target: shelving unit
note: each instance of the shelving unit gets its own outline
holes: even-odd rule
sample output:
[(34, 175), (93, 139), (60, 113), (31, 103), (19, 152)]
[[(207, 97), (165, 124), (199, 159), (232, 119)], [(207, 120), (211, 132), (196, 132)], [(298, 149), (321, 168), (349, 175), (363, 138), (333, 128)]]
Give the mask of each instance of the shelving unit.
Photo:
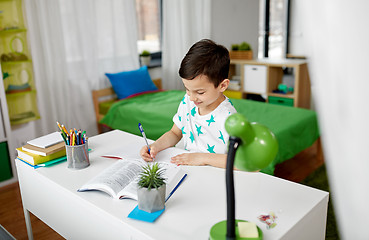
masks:
[(3, 81), (9, 113), (9, 117), (11, 125), (20, 124), (39, 119), (36, 91), (34, 80), (33, 68), (27, 41), (27, 29), (25, 28), (22, 7), (22, 0), (2, 0), (0, 3), (0, 54)]
[[(306, 60), (281, 59), (279, 60), (263, 59), (258, 60), (231, 60), (229, 79), (232, 80), (236, 76), (240, 81), (240, 90), (227, 90), (225, 94), (229, 97), (238, 98), (247, 98), (250, 94), (263, 96), (264, 100), (270, 103), (303, 108), (310, 108), (310, 97), (311, 93), (310, 86), (310, 82)], [(289, 87), (293, 88), (293, 92), (283, 93), (278, 93), (274, 92), (278, 89), (278, 85), (282, 83)], [(290, 73), (284, 73), (288, 71)]]
[(11, 125), (20, 124), (35, 120), (39, 118), (37, 103), (36, 90), (33, 75), (33, 68), (27, 40), (27, 30), (24, 23), (22, 3), (22, 0), (0, 0), (0, 72), (0, 77), (2, 84), (0, 84), (0, 183), (0, 187), (16, 181), (17, 177), (16, 171), (13, 159), (15, 159), (15, 148), (12, 143)]

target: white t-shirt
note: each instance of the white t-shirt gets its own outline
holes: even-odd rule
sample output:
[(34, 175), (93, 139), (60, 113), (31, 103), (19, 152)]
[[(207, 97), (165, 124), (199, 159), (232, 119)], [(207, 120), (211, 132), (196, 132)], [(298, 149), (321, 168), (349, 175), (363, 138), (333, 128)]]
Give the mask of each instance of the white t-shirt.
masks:
[(232, 114), (237, 112), (230, 101), (227, 97), (215, 110), (205, 115), (199, 115), (197, 106), (192, 102), (186, 93), (179, 105), (177, 112), (173, 117), (173, 121), (180, 130), (181, 128), (185, 149), (193, 152), (214, 153), (223, 154), (227, 153), (229, 135), (226, 131), (224, 125), (227, 118)]

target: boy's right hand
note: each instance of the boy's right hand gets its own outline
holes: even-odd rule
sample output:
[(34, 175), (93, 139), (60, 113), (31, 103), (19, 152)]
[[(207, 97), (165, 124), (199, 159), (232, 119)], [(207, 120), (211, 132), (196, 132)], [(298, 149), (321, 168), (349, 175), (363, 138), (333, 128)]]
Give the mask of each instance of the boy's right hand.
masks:
[(153, 161), (157, 153), (157, 151), (155, 147), (154, 146), (150, 146), (150, 152), (149, 154), (148, 148), (147, 146), (143, 146), (140, 151), (140, 155), (144, 161), (149, 162)]

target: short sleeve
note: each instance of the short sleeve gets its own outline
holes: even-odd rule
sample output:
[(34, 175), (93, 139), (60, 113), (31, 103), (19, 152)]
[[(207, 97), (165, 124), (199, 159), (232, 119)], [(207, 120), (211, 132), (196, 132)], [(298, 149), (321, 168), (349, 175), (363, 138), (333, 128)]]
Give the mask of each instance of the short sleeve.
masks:
[(183, 123), (184, 117), (184, 115), (186, 111), (186, 106), (184, 105), (188, 104), (186, 102), (186, 95), (184, 95), (184, 96), (180, 103), (179, 104), (177, 112), (173, 117), (173, 119), (172, 119), (175, 125), (180, 129), (182, 129), (184, 125)]

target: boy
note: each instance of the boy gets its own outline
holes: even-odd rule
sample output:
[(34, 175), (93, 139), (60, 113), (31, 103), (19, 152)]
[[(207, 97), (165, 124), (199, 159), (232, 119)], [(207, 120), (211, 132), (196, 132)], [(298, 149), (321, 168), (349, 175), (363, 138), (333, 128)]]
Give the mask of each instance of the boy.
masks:
[(203, 39), (192, 46), (182, 61), (179, 71), (179, 74), (186, 89), (186, 93), (179, 105), (178, 110), (173, 119), (173, 128), (164, 134), (150, 146), (150, 153), (146, 145), (141, 149), (140, 154), (145, 161), (153, 161), (157, 153), (176, 144), (183, 138), (185, 149), (191, 152), (172, 157), (171, 162), (178, 165), (208, 165), (225, 168), (226, 164), (226, 155), (229, 137), (224, 126), (225, 121), (229, 115), (235, 113), (236, 111), (229, 99), (223, 95), (229, 84), (228, 74), (230, 61), (228, 49), (208, 39)]

